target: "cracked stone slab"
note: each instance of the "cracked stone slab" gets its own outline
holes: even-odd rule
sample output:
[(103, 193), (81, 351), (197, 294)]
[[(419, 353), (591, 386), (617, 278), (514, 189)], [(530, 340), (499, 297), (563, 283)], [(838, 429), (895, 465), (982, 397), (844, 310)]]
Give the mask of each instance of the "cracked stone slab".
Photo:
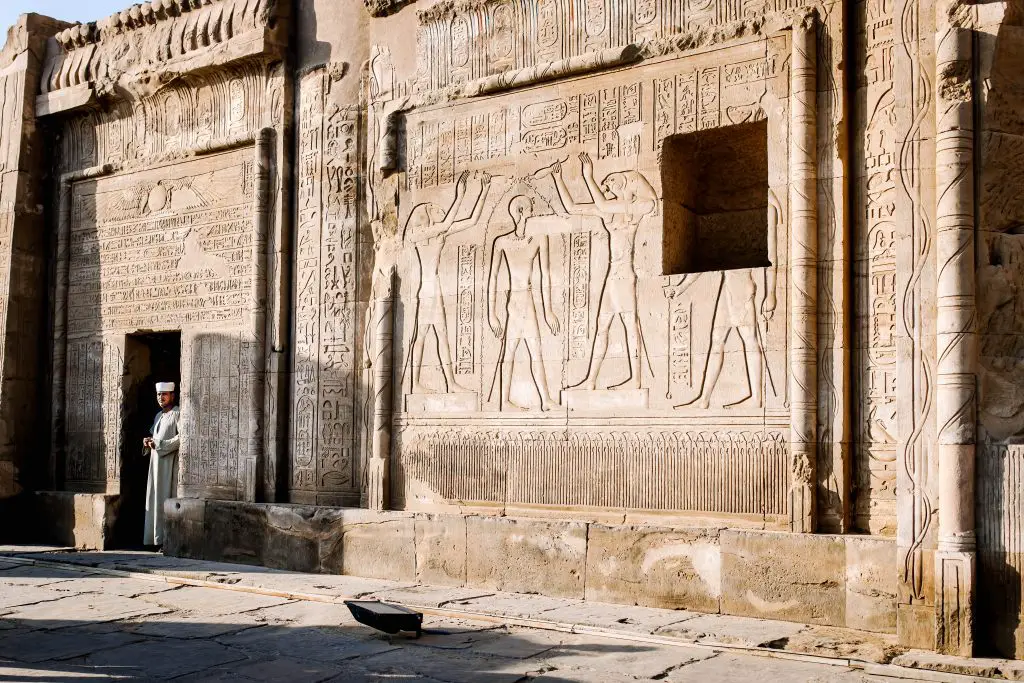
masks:
[(542, 656), (543, 661), (557, 669), (588, 669), (597, 671), (626, 674), (641, 678), (652, 678), (679, 667), (713, 657), (715, 653), (711, 650), (681, 646), (667, 646), (591, 636), (573, 635), (565, 643)]
[(540, 612), (536, 617), (561, 623), (579, 624), (588, 626), (640, 633), (652, 633), (662, 628), (701, 616), (697, 613), (678, 610), (671, 610), (593, 602), (584, 602)]
[(358, 661), (357, 665), (364, 668), (371, 674), (383, 674), (388, 676), (387, 680), (415, 675), (452, 683), (515, 683), (527, 675), (541, 670), (541, 663), (534, 660), (518, 660), (505, 658), (474, 656), (465, 653), (435, 652), (425, 649), (405, 648)]
[(857, 679), (847, 677), (850, 673), (857, 674), (852, 669), (799, 661), (723, 653), (672, 670), (663, 680), (673, 683), (749, 683), (753, 680), (766, 682), (793, 683), (857, 683)]
[(246, 592), (190, 586), (182, 586), (170, 591), (141, 595), (137, 599), (179, 611), (193, 612), (206, 615), (219, 616), (244, 612), (286, 603), (289, 599)]
[(565, 645), (574, 635), (556, 631), (548, 631), (511, 627), (503, 627), (501, 631), (502, 637), (494, 639), (473, 648), (473, 653), (518, 659), (525, 659), (538, 656), (557, 647)]
[(125, 628), (133, 633), (146, 636), (185, 639), (202, 639), (231, 634), (263, 625), (255, 618), (248, 613), (217, 616), (203, 615), (184, 615), (172, 613), (148, 618)]
[(981, 659), (977, 658), (970, 659), (920, 650), (912, 650), (893, 658), (892, 664), (900, 666), (946, 673), (1019, 681), (1024, 681), (1024, 661), (990, 658)]
[(638, 679), (630, 675), (612, 672), (605, 672), (583, 669), (557, 669), (529, 679), (534, 683), (636, 683)]
[(8, 681), (40, 681), (48, 683), (55, 681), (67, 682), (81, 680), (85, 682), (101, 680), (113, 680), (116, 672), (96, 669), (96, 667), (71, 664), (65, 662), (43, 663), (37, 663), (27, 667), (13, 661), (0, 658), (0, 679)]
[(425, 617), (423, 624), (424, 632), (420, 638), (406, 641), (411, 645), (418, 647), (427, 647), (446, 650), (462, 650), (493, 641), (503, 635), (497, 624), (484, 622), (443, 617)]
[(33, 565), (22, 564), (3, 568), (0, 572), (0, 584), (14, 586), (48, 586), (63, 583), (68, 581), (82, 578), (84, 575), (82, 571), (64, 570), (58, 568), (44, 567)]
[(831, 627), (813, 626), (805, 629), (793, 636), (775, 641), (772, 646), (786, 651), (838, 658), (847, 658), (883, 664), (906, 652), (908, 648), (900, 646), (896, 635), (872, 633)]
[(701, 615), (685, 621), (658, 629), (657, 633), (690, 641), (741, 645), (749, 647), (763, 647), (780, 640), (790, 638), (808, 627), (804, 624), (762, 620), (754, 618), (725, 615)]
[(245, 655), (215, 642), (167, 639), (152, 639), (92, 654), (74, 662), (95, 667), (116, 667), (120, 675), (134, 675), (150, 680), (154, 678), (171, 678), (201, 671), (214, 667), (245, 659)]
[(57, 600), (66, 597), (65, 593), (59, 592), (48, 587), (25, 585), (11, 585), (0, 582), (0, 610), (49, 601)]
[(76, 629), (64, 629), (64, 630), (42, 634), (38, 632), (21, 633), (0, 638), (0, 657), (28, 663), (35, 663), (51, 660), (60, 660), (88, 655), (92, 653), (123, 646), (142, 639), (129, 633), (115, 631), (105, 632), (86, 632)]
[(436, 608), (458, 602), (487, 597), (495, 592), (481, 589), (442, 587), (421, 585), (380, 591), (369, 598), (383, 601), (398, 602), (406, 605)]
[(215, 638), (218, 643), (261, 656), (270, 655), (290, 656), (314, 661), (333, 662), (379, 654), (398, 647), (382, 639), (361, 638), (357, 631), (350, 635), (340, 629), (333, 630), (317, 628), (293, 628), (277, 626), (264, 626), (227, 636)]
[(90, 574), (84, 577), (80, 575), (76, 578), (63, 581), (53, 588), (58, 591), (80, 593), (99, 592), (119, 595), (125, 597), (134, 597), (145, 594), (159, 593), (176, 589), (178, 586), (161, 581), (152, 581), (123, 577), (116, 577), (97, 574)]
[(249, 613), (257, 620), (267, 624), (278, 625), (288, 624), (299, 627), (317, 627), (322, 626), (333, 627), (344, 626), (353, 627), (359, 625), (344, 604), (306, 601), (294, 601), (271, 607), (263, 608)]
[(138, 617), (166, 613), (168, 609), (135, 599), (125, 598), (120, 596), (95, 593), (77, 595), (20, 607), (4, 615), (8, 619), (30, 623), (34, 629), (52, 629)]
[(526, 618), (542, 618), (541, 613), (554, 609), (580, 604), (580, 600), (557, 598), (533, 594), (523, 594), (503, 592), (497, 592), (487, 596), (455, 601), (444, 606), (455, 609), (463, 609), (475, 612)]

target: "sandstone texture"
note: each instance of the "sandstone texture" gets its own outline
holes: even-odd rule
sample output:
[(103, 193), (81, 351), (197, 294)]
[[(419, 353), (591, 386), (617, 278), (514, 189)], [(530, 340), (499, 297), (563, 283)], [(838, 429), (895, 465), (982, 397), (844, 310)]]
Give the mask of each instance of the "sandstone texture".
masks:
[(1020, 494), (1024, 457), (1024, 116), (1024, 15), (1016, 4), (925, 0), (804, 1), (662, 0), (151, 0), (81, 24), (26, 13), (8, 32), (0, 56), (0, 527), (29, 518), (23, 537), (89, 549), (138, 546), (148, 462), (140, 447), (154, 416), (153, 382), (178, 383), (181, 440), (165, 552), (182, 556), (407, 584), (522, 593), (895, 633), (898, 645), (966, 658), (983, 650), (1024, 659), (1024, 509)]

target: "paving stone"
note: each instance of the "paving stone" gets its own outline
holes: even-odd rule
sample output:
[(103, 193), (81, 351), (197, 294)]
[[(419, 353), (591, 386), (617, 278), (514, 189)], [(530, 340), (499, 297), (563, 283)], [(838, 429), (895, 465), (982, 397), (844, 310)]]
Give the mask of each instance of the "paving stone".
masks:
[(412, 606), (431, 607), (439, 607), (453, 603), (485, 597), (494, 594), (490, 591), (476, 589), (429, 586), (414, 586), (414, 587), (394, 589), (374, 593), (370, 598), (385, 601), (396, 602)]
[(723, 653), (716, 656), (683, 666), (670, 672), (664, 680), (674, 683), (748, 683), (752, 680), (775, 683), (855, 683), (855, 679), (843, 678), (851, 672), (849, 668), (837, 667), (815, 663), (728, 653)]
[(792, 637), (804, 630), (808, 625), (798, 623), (764, 620), (726, 615), (703, 615), (658, 629), (657, 633), (694, 641), (741, 645), (749, 647), (761, 647), (780, 640)]
[(286, 603), (288, 599), (238, 591), (188, 586), (183, 586), (174, 590), (138, 596), (138, 599), (178, 611), (195, 612), (207, 615), (222, 615), (233, 614)]
[(700, 614), (694, 612), (680, 611), (592, 602), (584, 602), (548, 610), (535, 615), (536, 617), (561, 623), (578, 624), (621, 631), (644, 633), (652, 633), (660, 628), (695, 618)]
[(490, 642), (501, 636), (498, 625), (493, 623), (448, 618), (426, 617), (423, 623), (424, 632), (420, 638), (408, 641), (411, 645), (429, 647), (441, 649), (466, 649), (484, 643)]
[(300, 681), (304, 683), (317, 683), (342, 673), (340, 667), (321, 661), (302, 660), (291, 657), (276, 657), (270, 660), (264, 661), (249, 662), (231, 667), (229, 671), (255, 680), (268, 681)]
[(462, 609), (475, 612), (523, 617), (539, 617), (543, 612), (558, 608), (580, 604), (583, 601), (530, 594), (523, 594), (503, 592), (499, 592), (483, 597), (461, 600), (457, 600), (444, 606), (455, 609)]
[(293, 628), (277, 626), (264, 626), (231, 635), (216, 638), (216, 642), (251, 653), (262, 655), (290, 656), (315, 661), (334, 662), (386, 652), (398, 647), (381, 638), (368, 638), (352, 637), (341, 631), (316, 628)]
[(355, 664), (371, 673), (391, 675), (392, 679), (408, 680), (408, 676), (420, 676), (437, 679), (450, 683), (514, 683), (532, 672), (540, 672), (543, 664), (534, 660), (519, 660), (492, 657), (472, 656), (465, 653), (437, 652), (422, 648), (405, 648), (358, 660)]
[(19, 607), (5, 615), (8, 619), (29, 622), (32, 627), (38, 629), (52, 629), (91, 623), (166, 613), (168, 609), (137, 600), (114, 595), (105, 595), (96, 593), (63, 597), (57, 600)]
[(239, 614), (218, 616), (196, 615), (183, 615), (175, 613), (150, 617), (131, 627), (131, 632), (141, 635), (185, 639), (202, 639), (235, 633), (262, 625), (257, 619), (248, 614)]
[(141, 639), (131, 634), (117, 631), (107, 632), (85, 632), (75, 629), (64, 630), (42, 634), (38, 632), (18, 633), (10, 636), (0, 637), (0, 657), (31, 663), (53, 660), (67, 659), (86, 655), (103, 650), (123, 646)]
[(4, 567), (0, 572), (0, 584), (12, 586), (50, 586), (83, 577), (83, 573), (79, 571), (65, 570), (48, 567), (42, 567), (31, 565), (22, 564)]
[(531, 683), (636, 683), (639, 679), (629, 675), (611, 672), (604, 672), (585, 669), (560, 669), (545, 673), (531, 679)]
[(117, 667), (120, 673), (149, 679), (156, 678), (169, 678), (202, 671), (228, 663), (245, 659), (245, 654), (211, 641), (191, 641), (171, 639), (152, 639), (92, 654), (75, 663), (100, 667)]
[(12, 585), (0, 582), (0, 610), (11, 611), (6, 608), (11, 608), (64, 598), (67, 595), (47, 587), (26, 585)]
[(642, 678), (651, 678), (677, 667), (714, 656), (714, 652), (708, 649), (677, 646), (666, 646), (593, 636), (573, 635), (562, 645), (544, 654), (540, 659), (557, 669), (585, 669), (626, 674)]
[(575, 636), (563, 632), (518, 628), (503, 628), (499, 637), (474, 647), (472, 651), (477, 654), (523, 659), (537, 656), (563, 645)]
[(358, 625), (347, 607), (343, 604), (306, 601), (295, 601), (271, 607), (264, 608), (248, 613), (257, 620), (270, 624), (291, 624), (295, 626), (354, 626)]
[(86, 576), (62, 581), (53, 588), (58, 591), (79, 593), (96, 592), (120, 595), (126, 597), (134, 597), (140, 595), (175, 590), (178, 586), (161, 581), (153, 581), (132, 578), (108, 576), (100, 574), (91, 574)]
[(82, 682), (117, 680), (121, 675), (119, 671), (62, 662), (49, 663), (26, 666), (13, 661), (0, 658), (0, 680), (7, 681), (43, 681), (49, 683), (81, 680)]

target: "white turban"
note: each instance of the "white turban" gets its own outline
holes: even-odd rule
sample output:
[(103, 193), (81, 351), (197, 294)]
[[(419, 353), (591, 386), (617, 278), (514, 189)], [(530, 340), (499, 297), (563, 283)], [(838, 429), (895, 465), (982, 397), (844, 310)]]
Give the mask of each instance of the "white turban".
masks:
[(171, 392), (175, 392), (175, 384), (172, 382), (159, 382), (155, 384), (156, 388), (157, 393)]

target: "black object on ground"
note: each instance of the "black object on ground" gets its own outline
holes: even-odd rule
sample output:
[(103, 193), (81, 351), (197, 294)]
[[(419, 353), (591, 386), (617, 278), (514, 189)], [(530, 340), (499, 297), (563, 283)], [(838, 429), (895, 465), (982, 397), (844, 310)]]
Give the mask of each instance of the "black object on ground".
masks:
[(415, 631), (417, 639), (422, 633), (422, 626), (423, 614), (404, 607), (379, 601), (362, 601), (349, 600), (345, 601), (352, 615), (358, 622), (389, 634), (394, 634), (400, 631)]

